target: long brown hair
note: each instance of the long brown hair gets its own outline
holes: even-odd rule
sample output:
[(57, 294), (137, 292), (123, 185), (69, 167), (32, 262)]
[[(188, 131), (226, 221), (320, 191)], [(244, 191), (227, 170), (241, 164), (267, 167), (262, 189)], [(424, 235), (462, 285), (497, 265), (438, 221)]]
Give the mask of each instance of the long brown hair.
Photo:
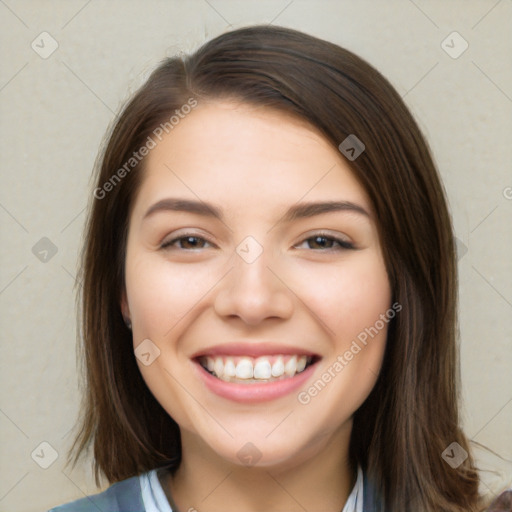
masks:
[[(373, 391), (354, 416), (350, 450), (352, 462), (360, 464), (385, 501), (387, 511), (464, 512), (477, 510), (479, 480), (467, 440), (461, 429), (458, 410), (459, 372), (456, 340), (457, 276), (453, 231), (444, 191), (424, 137), (398, 93), (378, 71), (347, 49), (294, 30), (269, 26), (254, 26), (222, 34), (189, 56), (166, 59), (132, 98), (114, 124), (97, 165), (95, 194), (91, 201), (81, 266), (81, 359), (85, 373), (84, 394), (79, 429), (70, 453), (75, 452), (74, 464), (92, 442), (94, 449), (94, 472), (98, 483), (100, 471), (112, 483), (158, 467), (178, 468), (181, 455), (179, 428), (147, 389), (136, 364), (131, 337), (120, 312), (120, 298), (124, 285), (124, 262), (129, 215), (144, 169), (144, 158), (132, 160), (142, 147), (155, 139), (159, 125), (171, 131), (170, 117), (189, 102), (229, 98), (294, 114), (317, 128), (336, 147), (352, 133), (366, 145), (363, 153), (348, 164), (373, 203), (394, 301), (402, 305), (402, 312), (390, 323), (383, 367)], [(441, 457), (445, 449), (454, 441), (470, 455), (455, 470)]]

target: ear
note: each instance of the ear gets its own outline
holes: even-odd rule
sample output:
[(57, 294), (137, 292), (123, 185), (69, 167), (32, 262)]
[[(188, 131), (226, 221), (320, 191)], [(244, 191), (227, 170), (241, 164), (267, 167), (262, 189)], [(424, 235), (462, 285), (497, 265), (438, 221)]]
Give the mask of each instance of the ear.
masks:
[(131, 317), (127, 299), (126, 289), (124, 287), (121, 293), (120, 304), (120, 306), (122, 315), (126, 323), (131, 321)]

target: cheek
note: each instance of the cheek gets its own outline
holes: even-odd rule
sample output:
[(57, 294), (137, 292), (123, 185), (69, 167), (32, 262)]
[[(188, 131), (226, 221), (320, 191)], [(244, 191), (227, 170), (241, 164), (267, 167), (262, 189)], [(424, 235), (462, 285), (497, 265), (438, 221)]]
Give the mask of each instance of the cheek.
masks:
[(206, 265), (181, 265), (179, 269), (163, 258), (140, 255), (127, 261), (126, 280), (126, 286), (132, 322), (139, 330), (147, 335), (151, 334), (158, 337), (163, 337), (200, 302), (202, 297), (215, 285), (214, 274)]
[[(391, 309), (391, 292), (385, 265), (378, 254), (368, 252), (342, 264), (325, 269), (319, 268), (316, 273), (309, 273), (307, 280), (310, 286), (304, 286), (305, 301), (324, 326), (331, 343), (329, 352), (311, 388), (304, 390), (300, 403), (308, 404), (314, 402), (314, 407), (324, 409), (332, 424), (336, 425), (346, 420), (365, 400), (375, 385), (384, 355), (389, 320), (396, 315)], [(388, 319), (384, 322), (381, 315)], [(322, 413), (314, 409), (321, 417)]]
[(387, 311), (391, 304), (391, 293), (387, 273), (383, 262), (379, 255), (369, 251), (365, 254), (360, 254), (353, 258), (335, 265), (322, 265), (310, 266), (298, 274), (302, 276), (300, 280), (300, 296), (315, 315), (321, 320), (328, 334), (346, 342), (352, 339), (365, 329), (373, 325)]

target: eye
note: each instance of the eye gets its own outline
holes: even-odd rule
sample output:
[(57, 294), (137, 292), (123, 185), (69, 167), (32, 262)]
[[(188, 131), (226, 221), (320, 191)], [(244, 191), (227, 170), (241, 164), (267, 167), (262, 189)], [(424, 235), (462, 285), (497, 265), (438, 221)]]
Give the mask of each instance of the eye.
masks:
[(161, 248), (164, 249), (168, 249), (175, 248), (184, 250), (188, 250), (201, 249), (205, 248), (206, 244), (210, 244), (207, 240), (201, 237), (195, 235), (189, 234), (184, 235), (162, 243)]
[(316, 250), (328, 250), (326, 251), (338, 250), (355, 249), (353, 244), (345, 240), (335, 237), (330, 236), (323, 234), (314, 234), (316, 235), (307, 238), (296, 248), (305, 248), (299, 246), (304, 244), (304, 243), (308, 244), (308, 248)]

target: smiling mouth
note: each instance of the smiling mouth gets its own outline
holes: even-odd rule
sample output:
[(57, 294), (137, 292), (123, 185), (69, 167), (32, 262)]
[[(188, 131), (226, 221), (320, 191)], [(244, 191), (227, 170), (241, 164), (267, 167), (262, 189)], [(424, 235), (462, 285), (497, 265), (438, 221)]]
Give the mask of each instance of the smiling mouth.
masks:
[(318, 357), (314, 356), (297, 354), (298, 355), (278, 355), (254, 357), (244, 356), (202, 356), (197, 358), (197, 362), (211, 375), (225, 382), (241, 384), (253, 384), (279, 381), (293, 378), (318, 361)]

